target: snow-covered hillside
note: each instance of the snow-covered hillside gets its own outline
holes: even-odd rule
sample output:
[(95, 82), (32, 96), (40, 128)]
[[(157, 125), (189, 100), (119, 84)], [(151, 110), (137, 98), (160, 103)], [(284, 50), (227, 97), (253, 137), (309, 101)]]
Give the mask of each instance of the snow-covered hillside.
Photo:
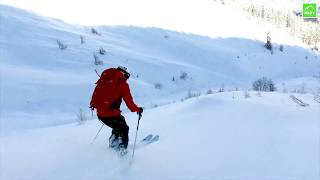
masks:
[[(156, 143), (137, 149), (134, 161), (130, 164), (131, 153), (127, 159), (123, 159), (107, 147), (110, 128), (104, 128), (94, 144), (90, 144), (100, 125), (99, 121), (91, 121), (81, 126), (74, 124), (18, 132), (10, 136), (0, 137), (1, 170), (0, 179), (21, 180), (64, 180), (77, 179), (81, 180), (130, 179), (140, 180), (157, 179), (241, 179), (264, 180), (276, 179), (287, 180), (297, 179), (308, 180), (319, 180), (320, 157), (319, 150), (320, 104), (314, 102), (312, 95), (296, 95), (311, 105), (307, 107), (301, 107), (291, 101), (286, 94), (276, 93), (262, 93), (260, 98), (255, 92), (250, 92), (250, 98), (244, 98), (243, 92), (228, 92), (203, 96), (145, 111), (144, 115), (140, 123), (138, 140), (150, 133), (159, 134), (161, 139)], [(131, 128), (129, 149), (131, 149), (134, 137), (137, 118), (134, 113), (125, 114), (128, 123)]]
[[(126, 26), (113, 26), (95, 27), (101, 36), (96, 35), (91, 33), (91, 27), (86, 27), (66, 24), (58, 20), (42, 17), (23, 10), (1, 5), (0, 47), (1, 53), (1, 123), (3, 132), (12, 129), (40, 127), (74, 121), (80, 108), (87, 109), (88, 104), (94, 84), (98, 77), (93, 70), (97, 69), (100, 73), (105, 68), (121, 65), (127, 66), (132, 73), (131, 84), (134, 96), (138, 104), (147, 107), (176, 101), (187, 96), (188, 91), (197, 92), (204, 92), (210, 89), (215, 90), (223, 86), (227, 89), (246, 89), (251, 87), (251, 82), (256, 79), (265, 76), (273, 79), (278, 85), (279, 90), (285, 89), (289, 92), (298, 88), (303, 85), (311, 93), (317, 92), (319, 88), (319, 81), (312, 75), (318, 75), (320, 67), (319, 55), (298, 45), (300, 43), (284, 44), (284, 53), (278, 50), (279, 44), (274, 44), (275, 51), (273, 55), (263, 47), (265, 31), (262, 25), (258, 26), (246, 19), (239, 16), (235, 20), (247, 24), (247, 28), (240, 27), (242, 33), (236, 36), (238, 24), (224, 23), (219, 20), (217, 25), (221, 30), (224, 26), (228, 27), (228, 33), (219, 38), (219, 30), (215, 33), (216, 38), (207, 37), (155, 28), (146, 28)], [(95, 66), (93, 58), (94, 52), (104, 62), (104, 66)], [(69, 47), (65, 50), (59, 50), (56, 40), (60, 40)], [(284, 42), (295, 42), (288, 35), (283, 35)], [(99, 55), (98, 50), (101, 46), (107, 51), (106, 55)], [(241, 34), (248, 34), (253, 28), (257, 31), (251, 35), (241, 38)], [(178, 77), (185, 71), (188, 75), (184, 81)], [(80, 36), (84, 37), (85, 43), (81, 45)], [(273, 41), (277, 42), (281, 41), (280, 36)], [(160, 89), (155, 88), (156, 84), (160, 85)], [(280, 31), (274, 34), (284, 34)], [(218, 8), (225, 8), (219, 5)]]

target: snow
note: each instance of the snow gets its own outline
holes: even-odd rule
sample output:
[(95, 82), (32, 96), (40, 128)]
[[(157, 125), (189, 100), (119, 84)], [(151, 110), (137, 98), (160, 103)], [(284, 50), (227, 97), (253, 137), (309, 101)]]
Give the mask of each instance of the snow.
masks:
[[(217, 16), (213, 16), (211, 20), (215, 23), (207, 29), (200, 24), (187, 27), (179, 26), (180, 30), (151, 27), (123, 26), (94, 26), (102, 36), (91, 34), (91, 27), (68, 24), (60, 20), (48, 18), (20, 9), (0, 4), (0, 179), (49, 179), (210, 179), (318, 179), (320, 175), (319, 168), (320, 104), (313, 100), (314, 94), (320, 94), (319, 70), (320, 66), (319, 53), (312, 51), (284, 32), (246, 17), (243, 13), (238, 12), (222, 19), (217, 15), (229, 9), (218, 3), (213, 3), (212, 7)], [(134, 162), (130, 165), (129, 160), (119, 158), (116, 153), (107, 148), (107, 139), (110, 134), (110, 128), (104, 128), (95, 144), (90, 144), (100, 125), (95, 116), (91, 116), (88, 106), (97, 76), (94, 69), (101, 73), (105, 68), (123, 65), (129, 68), (132, 74), (129, 83), (136, 103), (146, 108), (143, 116), (139, 133), (139, 139), (150, 133), (159, 134), (161, 141), (137, 150)], [(265, 76), (273, 79), (279, 91), (272, 93), (261, 93), (261, 98), (254, 92), (250, 91), (252, 81)], [(130, 149), (132, 146), (137, 117), (123, 106), (124, 114), (130, 127)], [(93, 54), (97, 54), (101, 46), (107, 51), (106, 55), (98, 57), (104, 62), (104, 66), (94, 66), (93, 61)], [(267, 31), (271, 31), (274, 53), (273, 55), (263, 47)], [(75, 123), (80, 108), (84, 109), (88, 121), (82, 125)], [(289, 97), (293, 92), (300, 92), (296, 97), (309, 104), (306, 108), (294, 103)], [(211, 89), (215, 94), (207, 95), (185, 100), (189, 93), (204, 94)], [(57, 38), (69, 47), (62, 51), (57, 48)], [(185, 81), (179, 78), (183, 71), (188, 75)], [(155, 89), (155, 83), (161, 83), (162, 89)], [(85, 43), (81, 45), (79, 36), (85, 37)], [(216, 93), (222, 87), (229, 92)], [(280, 44), (284, 44), (284, 52), (279, 51)], [(248, 89), (249, 99), (243, 96)]]
[[(33, 130), (23, 131), (0, 138), (1, 150), (1, 179), (23, 180), (46, 179), (151, 179), (301, 179), (315, 180), (319, 178), (320, 159), (319, 150), (320, 104), (313, 101), (312, 96), (296, 94), (297, 97), (311, 105), (307, 107), (300, 107), (292, 101), (287, 94), (277, 93), (262, 93), (260, 98), (255, 92), (250, 92), (251, 98), (244, 98), (242, 91), (213, 94), (190, 99), (153, 109), (146, 110), (140, 124), (138, 140), (150, 133), (160, 134), (160, 141), (136, 150), (134, 161), (130, 164), (131, 150), (127, 159), (122, 159), (114, 152), (107, 148), (107, 139), (110, 133), (110, 128), (104, 128), (94, 144), (90, 144), (100, 125), (99, 121), (90, 121), (83, 125), (71, 124)], [(125, 115), (128, 123), (131, 128), (129, 149), (131, 149), (135, 133), (137, 116), (131, 113)]]
[[(169, 103), (185, 97), (189, 91), (196, 92), (205, 92), (209, 89), (217, 89), (223, 86), (230, 89), (240, 88), (247, 89), (255, 79), (265, 76), (273, 79), (282, 86), (288, 82), (303, 80), (300, 84), (305, 83), (311, 93), (317, 93), (320, 85), (314, 75), (318, 75), (320, 66), (319, 55), (296, 43), (290, 44), (284, 44), (284, 53), (278, 50), (280, 44), (274, 43), (275, 51), (273, 55), (264, 49), (263, 44), (264, 35), (263, 24), (257, 26), (239, 15), (239, 19), (249, 25), (245, 29), (255, 28), (257, 32), (247, 37), (240, 32), (236, 23), (237, 31), (230, 27), (228, 32), (233, 32), (225, 37), (213, 38), (155, 28), (146, 28), (130, 26), (112, 26), (94, 27), (103, 35), (99, 36), (90, 33), (90, 27), (77, 26), (66, 24), (61, 21), (39, 16), (29, 12), (2, 5), (1, 10), (1, 36), (0, 40), (1, 54), (1, 90), (4, 95), (1, 102), (2, 116), (1, 121), (3, 132), (34, 127), (42, 127), (70, 122), (74, 122), (80, 108), (88, 111), (88, 104), (97, 76), (93, 69), (97, 69), (100, 73), (105, 68), (121, 65), (127, 66), (133, 74), (129, 82), (136, 101), (146, 107), (156, 106)], [(93, 54), (97, 52), (100, 47), (106, 48), (107, 54), (98, 56), (104, 61), (104, 66), (97, 67), (93, 65)], [(57, 38), (69, 47), (63, 51), (59, 50), (56, 42)], [(178, 78), (183, 71), (189, 74), (187, 80), (182, 80)], [(297, 88), (296, 85), (282, 88), (290, 92)], [(80, 45), (80, 35), (85, 36), (85, 44)], [(286, 41), (289, 37), (291, 43), (296, 41), (287, 35), (282, 38)], [(154, 88), (156, 83), (162, 84), (162, 90)], [(219, 36), (219, 29), (215, 35)], [(217, 8), (221, 10), (219, 3)], [(281, 41), (281, 38), (273, 41)], [(278, 31), (279, 35), (284, 32)], [(172, 82), (174, 76), (176, 81)], [(231, 35), (240, 33), (236, 36)]]

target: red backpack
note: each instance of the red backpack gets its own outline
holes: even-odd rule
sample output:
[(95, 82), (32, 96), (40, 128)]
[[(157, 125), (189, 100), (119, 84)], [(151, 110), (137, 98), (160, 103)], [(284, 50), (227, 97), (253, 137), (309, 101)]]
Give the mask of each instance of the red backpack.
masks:
[(92, 95), (90, 106), (91, 109), (107, 109), (111, 108), (112, 105), (115, 100), (113, 96), (114, 91), (118, 83), (119, 77), (117, 74), (118, 70), (114, 68), (111, 68), (104, 71), (103, 72), (100, 78), (96, 83), (96, 86)]

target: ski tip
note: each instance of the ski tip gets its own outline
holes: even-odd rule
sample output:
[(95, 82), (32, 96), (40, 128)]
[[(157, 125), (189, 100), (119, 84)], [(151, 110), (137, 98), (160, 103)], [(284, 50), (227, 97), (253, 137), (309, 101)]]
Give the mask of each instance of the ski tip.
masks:
[(152, 141), (158, 141), (160, 137), (161, 136), (157, 135), (153, 137)]
[(144, 141), (148, 141), (152, 139), (153, 135), (151, 134), (147, 135), (144, 139), (141, 140)]

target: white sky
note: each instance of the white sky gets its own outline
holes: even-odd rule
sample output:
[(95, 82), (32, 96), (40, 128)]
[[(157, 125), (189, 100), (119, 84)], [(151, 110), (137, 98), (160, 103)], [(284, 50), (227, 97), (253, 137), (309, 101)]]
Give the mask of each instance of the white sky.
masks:
[(31, 10), (42, 15), (57, 18), (69, 23), (85, 25), (129, 25), (149, 27), (157, 27), (179, 31), (190, 32), (198, 34), (209, 35), (213, 25), (211, 20), (219, 15), (215, 9), (212, 0), (0, 0), (0, 4), (5, 4), (25, 9)]
[(42, 15), (58, 18), (70, 23), (73, 23), (85, 25), (126, 25), (130, 24), (135, 25), (152, 25), (157, 24), (172, 25), (178, 21), (189, 21), (183, 17), (188, 17), (188, 14), (196, 15), (198, 13), (208, 10), (208, 8), (203, 6), (203, 3), (198, 2), (206, 2), (205, 5), (212, 0), (0, 0), (0, 3), (31, 10)]
[[(150, 26), (173, 30), (205, 35), (220, 34), (220, 35), (224, 34), (227, 29), (234, 28), (235, 23), (239, 28), (248, 22), (231, 22), (236, 15), (232, 12), (224, 12), (227, 10), (222, 5), (213, 3), (212, 0), (0, 0), (0, 4), (5, 4), (25, 9), (31, 10), (42, 15), (57, 18), (69, 23), (85, 25), (129, 25), (150, 27)], [(299, 1), (301, 0), (281, 0), (281, 2), (286, 2)], [(223, 25), (223, 27), (217, 27), (216, 24)], [(280, 0), (273, 0), (273, 2), (280, 2)], [(223, 16), (227, 13), (228, 18)]]

